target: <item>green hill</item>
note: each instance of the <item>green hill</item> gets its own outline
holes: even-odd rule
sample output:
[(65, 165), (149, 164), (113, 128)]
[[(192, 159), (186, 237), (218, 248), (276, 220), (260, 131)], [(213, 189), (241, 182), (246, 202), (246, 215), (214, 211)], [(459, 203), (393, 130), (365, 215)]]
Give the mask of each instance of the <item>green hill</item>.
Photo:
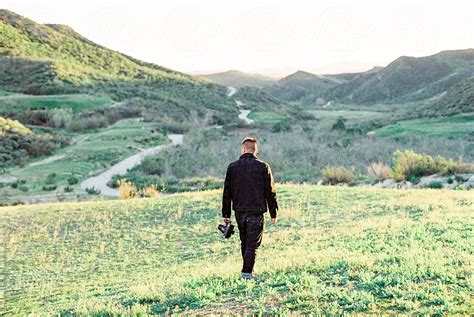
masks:
[(257, 281), (240, 281), (241, 258), (237, 234), (229, 240), (222, 239), (216, 229), (220, 219), (221, 190), (125, 201), (106, 201), (52, 204), (0, 208), (0, 232), (9, 232), (3, 236), (5, 265), (0, 311), (1, 315), (203, 315), (256, 314), (287, 315), (293, 313), (337, 316), (351, 314), (388, 315), (472, 315), (472, 235), (472, 193), (468, 191), (432, 190), (380, 190), (334, 186), (278, 185), (280, 205), (280, 223), (276, 226), (266, 225), (264, 239), (256, 261)]
[(337, 86), (326, 91), (322, 96), (328, 100), (337, 100), (351, 103), (362, 104), (406, 102), (420, 100), (433, 97), (446, 91), (460, 82), (474, 75), (474, 49), (446, 51), (430, 56), (417, 58), (402, 56), (384, 68), (377, 71), (364, 73), (350, 81)]
[(181, 113), (183, 118), (191, 111), (201, 112), (208, 110), (215, 112), (226, 112), (235, 113), (234, 104), (227, 96), (227, 89), (201, 78), (181, 73), (153, 64), (144, 62), (96, 44), (80, 35), (67, 26), (50, 24), (42, 25), (7, 10), (0, 10), (0, 89), (32, 94), (95, 93), (107, 94), (117, 101), (137, 97), (153, 101), (153, 106), (158, 111)]
[(230, 70), (228, 71), (219, 73), (203, 75), (198, 75), (200, 76), (217, 83), (225, 86), (229, 86), (238, 88), (248, 86), (252, 86), (261, 88), (266, 87), (270, 85), (276, 81), (276, 79), (269, 77), (257, 74), (252, 74), (239, 71), (235, 70)]
[(266, 92), (280, 99), (287, 101), (297, 101), (305, 103), (309, 100), (313, 100), (324, 91), (339, 84), (336, 80), (323, 76), (302, 71), (298, 71), (282, 79), (281, 79), (271, 86), (265, 89)]

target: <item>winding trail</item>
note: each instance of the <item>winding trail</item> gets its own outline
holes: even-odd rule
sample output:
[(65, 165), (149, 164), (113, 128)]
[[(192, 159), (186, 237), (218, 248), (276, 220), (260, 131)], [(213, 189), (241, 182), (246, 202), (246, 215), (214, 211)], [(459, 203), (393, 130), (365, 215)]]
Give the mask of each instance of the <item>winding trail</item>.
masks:
[[(251, 124), (255, 121), (252, 119), (248, 118), (249, 114), (250, 114), (251, 110), (241, 109), (239, 109), (240, 113), (238, 116), (238, 118), (242, 120), (246, 123), (249, 124)], [(232, 97), (237, 91), (238, 90), (234, 87), (229, 86), (228, 89), (228, 97)], [(239, 108), (245, 104), (242, 101), (238, 100), (235, 101), (235, 102), (237, 106)]]
[(107, 184), (114, 175), (123, 175), (127, 173), (127, 170), (137, 166), (145, 157), (159, 153), (162, 150), (173, 146), (183, 144), (183, 135), (181, 134), (168, 135), (172, 143), (162, 145), (147, 149), (144, 150), (121, 161), (105, 171), (96, 176), (84, 180), (81, 184), (81, 189), (94, 188), (100, 191), (101, 195), (117, 197), (119, 193), (118, 189), (110, 188)]
[[(182, 144), (183, 142), (183, 135), (179, 134), (175, 134), (173, 135), (167, 135), (173, 143), (162, 145), (144, 150), (125, 159), (119, 162), (103, 172), (93, 177), (88, 178), (81, 183), (81, 188), (85, 190), (88, 188), (95, 188), (96, 190), (100, 190), (100, 194), (108, 196), (117, 197), (119, 193), (118, 189), (110, 188), (107, 184), (114, 175), (125, 175), (128, 170), (140, 164), (145, 157), (159, 153), (163, 149)], [(251, 124), (255, 121), (247, 117), (252, 110), (242, 109), (239, 108), (245, 104), (239, 100), (234, 101), (240, 112), (238, 118), (244, 121), (248, 124)], [(234, 87), (228, 87), (228, 97), (232, 97), (238, 90)], [(84, 141), (84, 139), (79, 139), (75, 142), (79, 143)], [(222, 126), (213, 126), (217, 129), (222, 128)], [(40, 163), (48, 163), (46, 162), (37, 162)]]

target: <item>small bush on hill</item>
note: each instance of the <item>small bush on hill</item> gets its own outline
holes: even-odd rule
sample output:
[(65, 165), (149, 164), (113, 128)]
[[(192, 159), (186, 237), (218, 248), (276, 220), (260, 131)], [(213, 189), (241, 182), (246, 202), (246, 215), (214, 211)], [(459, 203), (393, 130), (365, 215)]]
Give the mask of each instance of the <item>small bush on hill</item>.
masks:
[(276, 123), (272, 126), (272, 132), (276, 133), (283, 132), (290, 132), (291, 130), (291, 124), (287, 121), (280, 121)]
[(461, 171), (474, 171), (474, 164), (467, 164), (459, 161), (455, 161), (438, 156), (434, 159), (428, 155), (415, 153), (411, 150), (407, 150), (402, 152), (400, 151), (395, 152), (392, 167), (392, 176), (398, 181), (418, 179), (423, 176), (439, 173), (455, 173)]
[(86, 188), (85, 191), (90, 195), (98, 195), (100, 194), (100, 190), (96, 189), (95, 186), (94, 186), (90, 188)]
[(443, 183), (439, 181), (433, 181), (431, 182), (425, 186), (425, 188), (438, 189), (442, 189), (443, 187)]
[(79, 179), (74, 176), (70, 176), (72, 177), (69, 177), (67, 181), (69, 185), (73, 185), (78, 183), (79, 181)]
[(139, 167), (141, 170), (147, 174), (152, 175), (158, 175), (158, 176), (162, 175), (165, 170), (165, 166), (166, 162), (164, 158), (163, 157), (155, 156), (150, 156), (145, 158), (144, 158)]
[(42, 188), (43, 191), (52, 191), (57, 189), (57, 185), (44, 185)]
[(335, 122), (332, 126), (332, 130), (339, 130), (343, 131), (347, 129), (346, 128), (345, 122), (348, 120), (341, 116), (340, 115), (337, 119), (336, 124)]
[(150, 185), (150, 186), (143, 188), (139, 191), (139, 196), (142, 197), (155, 197), (159, 195), (160, 193), (157, 188), (156, 185)]
[(129, 199), (133, 198), (137, 196), (137, 190), (135, 186), (129, 181), (127, 181), (123, 179), (122, 179), (118, 181), (119, 194), (119, 198), (122, 199)]
[(343, 183), (350, 183), (354, 178), (354, 174), (349, 170), (344, 167), (341, 166), (337, 167), (328, 167), (330, 166), (323, 168), (322, 172), (323, 174), (323, 183), (325, 184), (329, 184), (333, 185)]
[(391, 175), (389, 166), (382, 163), (372, 162), (368, 167), (368, 173), (371, 178), (378, 181), (382, 181), (386, 179), (390, 178)]

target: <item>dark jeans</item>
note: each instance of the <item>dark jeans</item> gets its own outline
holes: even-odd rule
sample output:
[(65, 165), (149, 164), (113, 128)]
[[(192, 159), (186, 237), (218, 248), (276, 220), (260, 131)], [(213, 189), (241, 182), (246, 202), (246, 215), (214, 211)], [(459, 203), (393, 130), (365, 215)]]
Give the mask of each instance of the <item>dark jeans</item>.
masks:
[(238, 226), (241, 243), (241, 249), (243, 261), (242, 273), (252, 273), (255, 262), (255, 259), (258, 247), (259, 247), (262, 241), (264, 224), (264, 218), (263, 214), (258, 214), (244, 213), (236, 212), (236, 218)]

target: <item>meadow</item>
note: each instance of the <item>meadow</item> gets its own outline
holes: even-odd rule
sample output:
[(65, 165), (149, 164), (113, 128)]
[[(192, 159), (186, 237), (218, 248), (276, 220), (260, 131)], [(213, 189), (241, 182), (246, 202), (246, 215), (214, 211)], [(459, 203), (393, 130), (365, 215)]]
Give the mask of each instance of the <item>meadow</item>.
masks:
[(5, 289), (0, 313), (9, 315), (48, 314), (108, 316), (112, 314), (176, 314), (190, 315), (212, 313), (280, 314), (292, 312), (337, 315), (348, 313), (430, 315), (454, 314), (467, 315), (474, 313), (472, 302), (473, 220), (473, 191), (432, 190), (383, 190), (335, 186), (281, 185), (277, 187), (281, 208), (278, 226), (266, 225), (266, 232), (256, 265), (258, 276), (256, 281), (243, 281), (238, 278), (241, 265), (238, 236), (225, 240), (220, 237), (216, 228), (220, 220), (220, 190), (179, 194), (147, 199), (51, 204), (0, 208), (0, 224), (5, 251), (2, 270)]
[[(36, 198), (41, 199), (51, 196), (48, 200), (79, 199), (86, 193), (79, 188), (79, 183), (87, 177), (95, 175), (113, 165), (119, 161), (139, 152), (144, 149), (159, 145), (170, 141), (157, 129), (156, 123), (150, 122), (143, 122), (136, 120), (122, 120), (106, 128), (88, 132), (72, 134), (72, 144), (55, 152), (50, 162), (42, 160), (45, 158), (39, 158), (24, 167), (12, 168), (7, 173), (25, 183), (15, 188), (7, 185), (0, 189), (0, 197), (2, 201), (9, 201), (24, 200), (34, 202)], [(77, 182), (70, 185), (68, 181), (71, 177), (76, 178)], [(49, 186), (49, 190), (45, 191), (45, 186)]]
[(35, 110), (39, 110), (43, 109), (48, 110), (55, 108), (66, 108), (70, 109), (74, 112), (78, 112), (96, 109), (113, 103), (113, 100), (107, 96), (98, 96), (83, 94), (55, 95), (47, 95), (39, 96), (19, 94), (14, 94), (6, 92), (4, 96), (0, 91), (0, 110), (18, 111)]
[(400, 121), (394, 124), (388, 125), (376, 130), (377, 135), (381, 137), (398, 137), (408, 135), (414, 135), (430, 137), (459, 138), (472, 138), (474, 134), (474, 114), (465, 114), (439, 118), (428, 118)]

